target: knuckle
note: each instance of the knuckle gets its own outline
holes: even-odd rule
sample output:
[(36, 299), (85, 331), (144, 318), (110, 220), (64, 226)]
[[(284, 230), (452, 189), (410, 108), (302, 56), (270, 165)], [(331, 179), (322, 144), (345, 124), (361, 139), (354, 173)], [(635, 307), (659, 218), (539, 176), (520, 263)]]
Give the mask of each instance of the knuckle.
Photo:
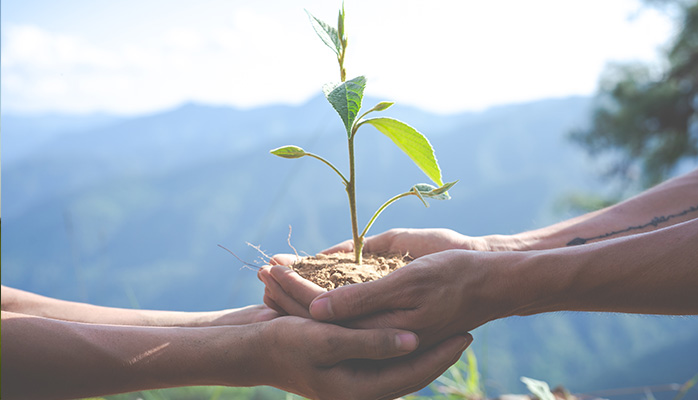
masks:
[(379, 359), (389, 354), (391, 354), (395, 346), (394, 340), (392, 336), (384, 331), (373, 331), (369, 340), (364, 342), (364, 350), (367, 357), (372, 358)]
[(342, 340), (336, 336), (328, 336), (324, 342), (324, 349), (326, 354), (334, 354), (343, 349), (344, 345)]

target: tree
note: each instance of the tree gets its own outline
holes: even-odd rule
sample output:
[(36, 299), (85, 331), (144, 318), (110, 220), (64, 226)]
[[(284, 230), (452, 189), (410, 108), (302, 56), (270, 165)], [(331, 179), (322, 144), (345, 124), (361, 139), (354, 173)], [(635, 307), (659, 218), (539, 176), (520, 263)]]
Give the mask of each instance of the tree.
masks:
[(683, 159), (698, 159), (698, 1), (664, 0), (645, 0), (646, 4), (653, 6), (668, 6), (677, 10), (681, 21), (680, 29), (666, 55), (666, 70), (658, 72), (649, 66), (635, 63), (609, 66), (601, 77), (599, 91), (596, 97), (591, 126), (587, 129), (572, 131), (571, 138), (584, 147), (593, 155), (607, 154), (612, 160), (608, 175), (620, 179), (624, 184), (637, 183), (643, 188), (651, 186), (665, 179)]

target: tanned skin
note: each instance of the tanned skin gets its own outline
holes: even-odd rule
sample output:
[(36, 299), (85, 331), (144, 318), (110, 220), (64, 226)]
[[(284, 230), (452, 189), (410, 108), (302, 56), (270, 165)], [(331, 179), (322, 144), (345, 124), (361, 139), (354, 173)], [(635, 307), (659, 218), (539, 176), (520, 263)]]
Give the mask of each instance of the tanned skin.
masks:
[[(698, 170), (663, 183), (619, 204), (543, 228), (514, 235), (466, 236), (448, 229), (394, 229), (366, 239), (365, 249), (372, 252), (407, 252), (417, 259), (380, 280), (346, 286), (327, 292), (282, 266), (266, 267), (258, 273), (265, 285), (265, 303), (279, 312), (310, 317), (323, 321), (342, 322), (346, 327), (391, 327), (411, 330), (419, 335), (421, 345), (428, 346), (455, 332), (469, 331), (489, 321), (514, 315), (528, 315), (558, 311), (587, 311), (679, 315), (698, 315)], [(350, 251), (352, 244), (348, 240), (326, 251)], [(293, 256), (281, 255), (274, 258), (277, 264), (287, 264), (293, 261)]]

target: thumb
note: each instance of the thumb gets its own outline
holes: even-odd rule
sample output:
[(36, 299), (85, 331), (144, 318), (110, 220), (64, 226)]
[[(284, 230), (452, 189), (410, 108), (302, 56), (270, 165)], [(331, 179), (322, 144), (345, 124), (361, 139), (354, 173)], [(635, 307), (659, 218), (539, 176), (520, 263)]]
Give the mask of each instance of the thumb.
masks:
[(327, 360), (328, 364), (333, 365), (347, 359), (372, 359), (376, 360), (392, 358), (404, 355), (416, 350), (419, 344), (418, 336), (414, 332), (394, 329), (355, 329), (341, 328), (335, 338), (340, 345), (335, 350), (327, 354)]
[(409, 308), (403, 304), (399, 304), (400, 300), (396, 293), (390, 286), (388, 276), (377, 280), (344, 286), (319, 295), (311, 303), (309, 307), (310, 314), (314, 319), (322, 321), (338, 321), (357, 318), (378, 312), (395, 308)]

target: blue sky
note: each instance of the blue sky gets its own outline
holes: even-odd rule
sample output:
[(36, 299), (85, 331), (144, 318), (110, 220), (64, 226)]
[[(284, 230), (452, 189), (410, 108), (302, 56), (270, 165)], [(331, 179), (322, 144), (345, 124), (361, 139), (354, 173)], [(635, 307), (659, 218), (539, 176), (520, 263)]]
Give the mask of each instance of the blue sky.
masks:
[[(252, 107), (272, 103), (299, 103), (318, 93), (323, 83), (339, 79), (333, 53), (315, 37), (303, 9), (333, 24), (340, 3), (323, 0), (118, 0), (3, 0), (1, 18), (2, 40), (1, 111), (17, 113), (47, 112), (140, 114), (170, 108), (189, 101), (240, 107)], [(608, 62), (636, 60), (653, 62), (674, 31), (670, 18), (654, 10), (643, 9), (637, 0), (500, 0), (480, 1), (346, 0), (348, 43), (347, 67), (349, 76), (364, 75), (368, 78), (367, 94), (442, 113), (477, 110), (500, 104), (579, 94), (594, 94), (600, 72)]]

